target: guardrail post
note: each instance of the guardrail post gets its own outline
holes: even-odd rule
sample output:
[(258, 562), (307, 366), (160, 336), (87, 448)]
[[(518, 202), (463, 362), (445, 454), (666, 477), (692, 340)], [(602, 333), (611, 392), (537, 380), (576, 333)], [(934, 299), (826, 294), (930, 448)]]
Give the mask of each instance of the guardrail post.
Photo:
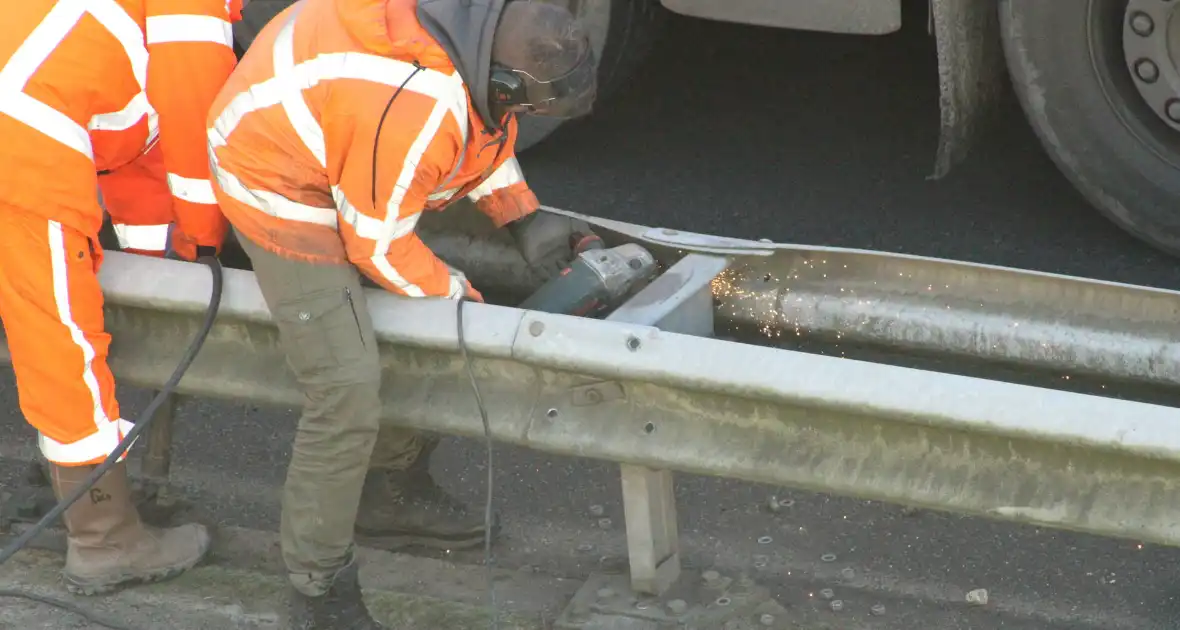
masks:
[(153, 421), (146, 433), (146, 449), (141, 462), (141, 471), (145, 484), (144, 490), (146, 494), (145, 499), (154, 500), (155, 508), (164, 509), (171, 508), (175, 502), (175, 498), (170, 488), (170, 475), (172, 459), (173, 433), (174, 418), (181, 402), (181, 395), (171, 393), (157, 410)]
[[(661, 596), (679, 579), (681, 570), (673, 475), (670, 470), (654, 470), (643, 466), (622, 464), (620, 468), (632, 589), (638, 594)], [(690, 254), (675, 264), (607, 318), (612, 321), (656, 326), (665, 331), (702, 336), (712, 336), (714, 332), (712, 281), (729, 263), (720, 257)]]

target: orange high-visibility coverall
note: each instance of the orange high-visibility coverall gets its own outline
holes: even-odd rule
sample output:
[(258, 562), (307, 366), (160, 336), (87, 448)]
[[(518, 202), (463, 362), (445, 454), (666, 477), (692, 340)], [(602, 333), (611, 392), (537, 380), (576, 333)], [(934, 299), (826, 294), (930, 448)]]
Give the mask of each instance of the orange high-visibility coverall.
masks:
[(104, 187), (113, 212), (135, 222), (156, 211), (161, 219), (173, 209), (187, 245), (220, 248), (226, 228), (210, 188), (203, 125), (208, 106), (235, 64), (230, 23), (241, 2), (221, 0), (24, 0), (8, 3), (0, 28), (0, 230), (0, 310), (17, 381), (22, 414), (40, 433), (40, 447), (49, 461), (66, 466), (96, 464), (110, 454), (131, 427), (119, 414), (114, 381), (106, 360), (110, 338), (103, 327), (103, 295), (96, 275), (103, 255), (97, 240), (104, 216), (97, 197), (98, 171), (109, 172)]
[[(414, 233), (421, 211), (439, 209), (466, 195), (499, 227), (539, 209), (538, 199), (526, 184), (514, 154), (517, 125), (512, 117), (499, 129), (486, 124), (464, 80), (442, 46), (423, 28), (415, 14), (416, 0), (301, 0), (272, 19), (255, 40), (214, 102), (209, 117), (209, 146), (217, 198), (229, 222), (252, 242), (283, 257), (327, 264), (350, 263), (385, 288), (401, 295), (460, 297), (471, 290), (460, 272), (450, 269)], [(474, 78), (486, 85), (488, 76)]]

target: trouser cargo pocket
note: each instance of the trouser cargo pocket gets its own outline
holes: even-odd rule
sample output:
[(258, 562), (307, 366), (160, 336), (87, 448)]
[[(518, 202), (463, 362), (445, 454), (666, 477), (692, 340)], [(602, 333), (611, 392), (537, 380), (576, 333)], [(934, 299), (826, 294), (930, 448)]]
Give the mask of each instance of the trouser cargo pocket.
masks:
[(351, 290), (346, 287), (335, 287), (310, 292), (304, 295), (284, 300), (276, 304), (273, 314), (291, 369), (299, 376), (313, 376), (342, 369), (359, 368), (367, 360), (368, 344)]

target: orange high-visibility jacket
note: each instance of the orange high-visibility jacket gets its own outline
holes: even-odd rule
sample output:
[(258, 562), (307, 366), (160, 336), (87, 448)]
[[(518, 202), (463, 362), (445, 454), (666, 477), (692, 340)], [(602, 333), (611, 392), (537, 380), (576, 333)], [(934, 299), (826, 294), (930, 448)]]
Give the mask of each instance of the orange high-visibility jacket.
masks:
[(457, 198), (469, 197), (498, 227), (535, 211), (540, 205), (523, 178), (513, 150), (517, 127), (511, 116), (500, 122), (489, 113), (488, 94), (491, 35), (504, 2), (470, 3), (460, 0), (301, 0), (274, 18), (260, 33), (217, 98), (209, 115), (208, 141), (218, 199), (227, 218), (246, 238), (279, 255), (312, 262), (351, 263), (385, 288), (403, 295), (461, 297), (466, 287), (461, 274), (448, 268), (414, 233), (421, 211), (440, 209)]
[(5, 143), (28, 142), (0, 167), (0, 186), (7, 204), (40, 214), (88, 234), (98, 234), (103, 216), (96, 197), (96, 176), (93, 169), (88, 176), (64, 167), (80, 157), (93, 162), (98, 171), (114, 170), (136, 159), (158, 140), (173, 199), (178, 229), (200, 245), (220, 246), (227, 228), (213, 195), (204, 140), (207, 109), (237, 61), (232, 47), (231, 21), (240, 19), (241, 0), (24, 0), (8, 3), (0, 30), (0, 59), (5, 60), (0, 79), (0, 133), (11, 129), (15, 136), (5, 133)]

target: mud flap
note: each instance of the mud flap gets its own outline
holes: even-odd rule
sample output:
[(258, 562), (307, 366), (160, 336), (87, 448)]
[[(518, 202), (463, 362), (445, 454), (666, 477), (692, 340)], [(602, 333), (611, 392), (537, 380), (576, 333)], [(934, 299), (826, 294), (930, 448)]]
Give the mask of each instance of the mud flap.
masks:
[(939, 71), (941, 120), (939, 143), (933, 172), (928, 179), (940, 179), (964, 159), (990, 119), (1002, 92), (1006, 73), (1001, 43), (997, 8), (994, 0), (930, 0), (932, 29), (936, 38)]

